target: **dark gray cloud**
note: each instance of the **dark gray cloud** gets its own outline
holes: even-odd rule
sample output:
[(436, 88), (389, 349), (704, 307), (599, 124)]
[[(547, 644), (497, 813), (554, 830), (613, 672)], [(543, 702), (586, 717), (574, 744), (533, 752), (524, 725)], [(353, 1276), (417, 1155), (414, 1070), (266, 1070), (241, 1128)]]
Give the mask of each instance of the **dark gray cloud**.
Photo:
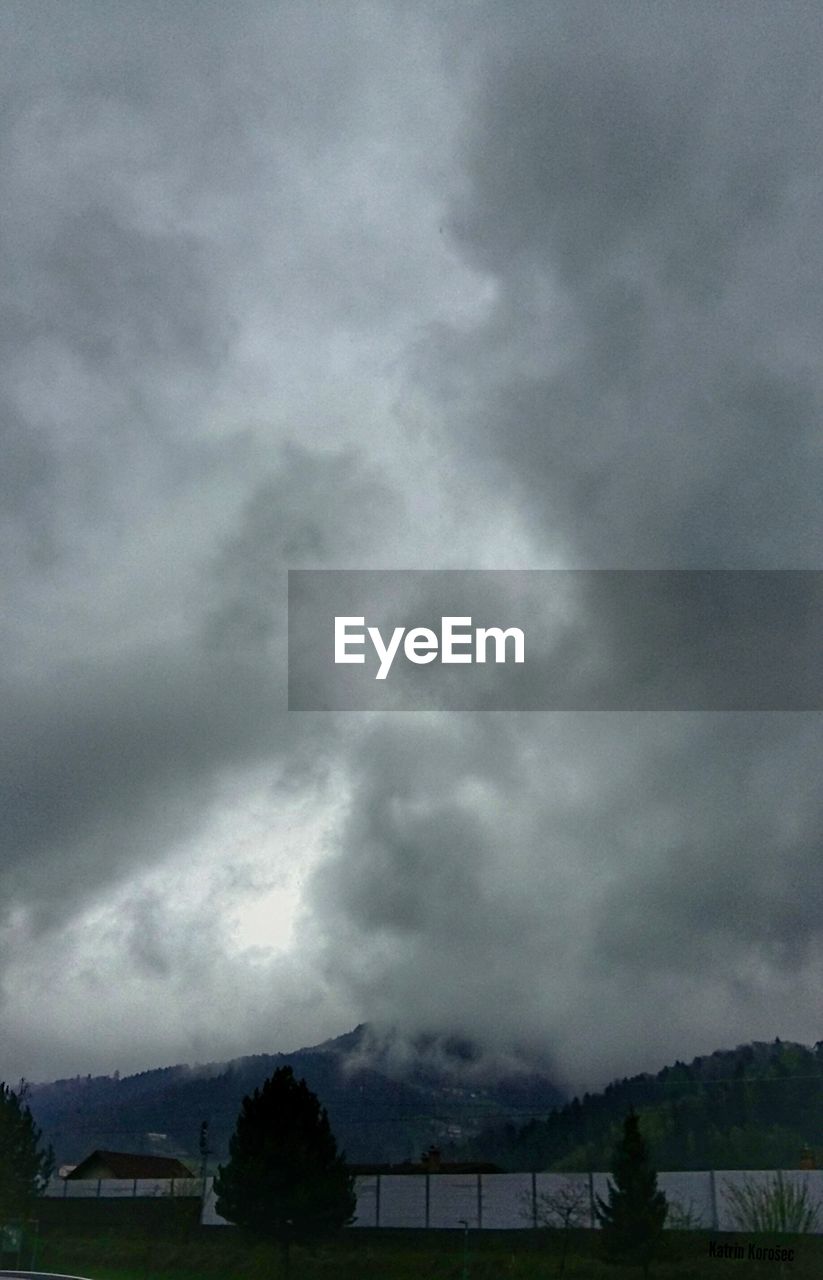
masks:
[[(2, 553), (2, 946), (5, 1075), (47, 1075), (280, 1048), (337, 1033), (358, 1020), (477, 1035), (492, 1047), (543, 1046), (573, 1084), (748, 1038), (817, 1038), (820, 976), (820, 717), (804, 715), (296, 715), (285, 710), (285, 570), (290, 567), (820, 568), (820, 29), (814, 6), (604, 3), (449, 6), (259, 4), (27, 3), (0, 12), (3, 186)], [(615, 600), (606, 611), (615, 637), (632, 631)]]
[[(820, 338), (818, 42), (807, 8), (793, 6), (787, 20), (766, 7), (520, 6), (479, 45), (462, 161), (463, 184), (446, 225), (461, 254), (495, 283), (495, 298), (484, 322), (470, 327), (435, 326), (412, 360), (412, 376), (436, 404), (444, 448), (529, 514), (539, 561), (593, 567), (818, 567), (820, 552), (819, 369), (812, 353)], [(821, 745), (818, 717), (585, 717), (571, 729), (566, 717), (515, 717), (502, 735), (499, 716), (425, 730), (377, 728), (333, 890), (359, 937), (367, 924), (379, 940), (352, 963), (369, 1005), (381, 998), (418, 1022), (426, 1010), (445, 1024), (512, 1037), (517, 1025), (540, 1026), (572, 1075), (651, 1061), (786, 1019), (814, 1035), (810, 975), (820, 972), (820, 809), (814, 797)], [(606, 678), (613, 643), (635, 633), (629, 600), (616, 598), (600, 612)], [(512, 874), (487, 894), (478, 889), (478, 869), (489, 854)], [(653, 670), (655, 645), (636, 635), (636, 671)], [(415, 740), (414, 756), (435, 758), (437, 779), (406, 759), (405, 735)], [(507, 782), (500, 808), (492, 802), (503, 755)], [(490, 753), (488, 770), (475, 772), (479, 743)], [(545, 774), (537, 794), (531, 788), (536, 760)], [(528, 838), (519, 831), (523, 810), (533, 818)], [(592, 1026), (605, 1047), (592, 1049)]]
[(363, 552), (364, 531), (350, 524), (349, 513), (368, 504), (374, 514), (390, 504), (391, 490), (353, 454), (316, 457), (291, 444), (278, 467), (254, 487), (234, 533), (202, 568), (195, 593), (200, 609), (186, 616), (188, 630), (157, 643), (133, 642), (122, 652), (65, 660), (27, 680), (9, 681), (3, 691), (6, 733), (2, 771), (2, 835), (6, 911), (23, 901), (43, 926), (106, 884), (153, 862), (182, 834), (207, 820), (216, 779), (225, 768), (241, 769), (266, 760), (274, 783), (283, 771), (292, 779), (315, 774), (336, 737), (335, 727), (309, 718), (289, 718), (285, 712), (285, 587), (283, 566), (305, 558), (325, 564)]
[(806, 567), (818, 564), (821, 520), (818, 433), (820, 378), (812, 352), (821, 328), (817, 265), (821, 258), (819, 210), (819, 32), (802, 5), (782, 14), (762, 6), (626, 6), (583, 4), (561, 12), (540, 5), (489, 45), (464, 152), (465, 186), (448, 223), (461, 252), (496, 280), (499, 300), (484, 327), (466, 334), (441, 334), (420, 356), (426, 375), (455, 408), (448, 421), (482, 463), (515, 483), (520, 498), (574, 562), (602, 567)]
[[(719, 1040), (742, 1039), (779, 1021), (813, 1030), (814, 998), (806, 985), (808, 974), (820, 972), (820, 806), (814, 782), (821, 749), (819, 716), (623, 714), (470, 716), (452, 713), (446, 732), (409, 716), (400, 727), (375, 725), (362, 747), (342, 853), (318, 872), (319, 903), (349, 930), (329, 944), (332, 961), (362, 993), (362, 1004), (415, 1029), (425, 1019), (504, 1046), (530, 1034), (551, 1048), (569, 1081), (596, 1081), (618, 1054), (623, 1071)], [(792, 993), (782, 1010), (773, 1001), (785, 983)], [(695, 1023), (694, 991), (702, 992), (702, 1021)], [(591, 1043), (595, 1026), (603, 1043)]]

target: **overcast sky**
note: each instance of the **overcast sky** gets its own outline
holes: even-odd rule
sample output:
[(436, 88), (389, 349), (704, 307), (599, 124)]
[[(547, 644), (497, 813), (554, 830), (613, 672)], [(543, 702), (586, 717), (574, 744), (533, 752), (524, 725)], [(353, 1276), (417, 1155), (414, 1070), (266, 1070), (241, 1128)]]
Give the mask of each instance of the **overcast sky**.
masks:
[(6, 0), (0, 8), (2, 211), (0, 826), (0, 1077), (38, 1079), (297, 1048), (366, 1021), (473, 1035), (493, 1049), (519, 1044), (545, 1052), (560, 1081), (579, 1088), (750, 1039), (823, 1038), (823, 808), (820, 713), (290, 713), (284, 708), (287, 568), (822, 568), (823, 26), (818, 3), (651, 0), (280, 2), (272, 0)]

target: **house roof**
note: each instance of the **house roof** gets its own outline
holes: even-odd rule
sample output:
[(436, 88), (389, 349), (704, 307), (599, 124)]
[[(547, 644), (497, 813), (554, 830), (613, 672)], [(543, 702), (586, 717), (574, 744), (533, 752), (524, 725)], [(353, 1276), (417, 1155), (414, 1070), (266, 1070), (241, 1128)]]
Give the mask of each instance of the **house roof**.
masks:
[(111, 1176), (118, 1179), (151, 1178), (164, 1179), (169, 1178), (190, 1178), (194, 1176), (191, 1170), (175, 1158), (163, 1156), (115, 1152), (97, 1149), (78, 1165), (66, 1176), (72, 1180), (80, 1180), (89, 1176), (86, 1170), (96, 1164), (102, 1164), (111, 1170)]

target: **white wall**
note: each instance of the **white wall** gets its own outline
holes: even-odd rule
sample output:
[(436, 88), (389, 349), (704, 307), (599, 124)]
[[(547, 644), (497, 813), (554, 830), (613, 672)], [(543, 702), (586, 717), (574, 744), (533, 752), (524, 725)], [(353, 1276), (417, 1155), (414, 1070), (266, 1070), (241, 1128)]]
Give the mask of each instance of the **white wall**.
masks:
[[(357, 1218), (354, 1227), (460, 1228), (462, 1219), (473, 1229), (525, 1229), (531, 1227), (534, 1199), (566, 1182), (575, 1182), (584, 1189), (584, 1225), (590, 1226), (589, 1174), (556, 1174), (543, 1172), (533, 1176), (528, 1173), (469, 1175), (373, 1175), (356, 1178)], [(734, 1230), (733, 1220), (723, 1192), (727, 1184), (738, 1185), (744, 1181), (767, 1182), (775, 1176), (774, 1171), (660, 1172), (657, 1182), (668, 1198), (690, 1212), (700, 1227), (722, 1231)], [(821, 1223), (817, 1232), (823, 1235), (823, 1171), (786, 1171), (782, 1177), (808, 1189), (810, 1197), (820, 1208)], [(212, 1179), (208, 1180), (201, 1221), (207, 1225), (229, 1225), (216, 1213)], [(610, 1175), (600, 1172), (592, 1174), (592, 1191), (605, 1199)]]
[(199, 1196), (202, 1189), (202, 1180), (197, 1178), (161, 1179), (97, 1179), (67, 1180), (52, 1177), (45, 1193), (48, 1198), (120, 1198), (170, 1196)]

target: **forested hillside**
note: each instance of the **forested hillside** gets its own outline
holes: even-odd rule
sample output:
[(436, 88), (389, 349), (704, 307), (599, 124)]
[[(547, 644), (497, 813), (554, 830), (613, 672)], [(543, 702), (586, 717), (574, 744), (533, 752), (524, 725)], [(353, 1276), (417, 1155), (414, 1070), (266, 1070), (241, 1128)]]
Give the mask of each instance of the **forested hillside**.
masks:
[(393, 1043), (362, 1026), (334, 1040), (287, 1054), (264, 1054), (199, 1067), (177, 1066), (143, 1072), (129, 1077), (81, 1077), (32, 1086), (30, 1100), (33, 1113), (60, 1162), (76, 1163), (96, 1148), (175, 1155), (199, 1168), (198, 1142), (201, 1122), (207, 1119), (211, 1166), (225, 1158), (241, 1101), (278, 1068), (289, 1063), (326, 1105), (334, 1132), (351, 1162), (400, 1161), (418, 1157), (424, 1147), (466, 1137), (500, 1116), (520, 1119), (543, 1115), (566, 1097), (540, 1070), (506, 1070), (484, 1062), (478, 1049), (466, 1040), (423, 1036), (407, 1045), (401, 1060), (393, 1052)]
[(510, 1169), (539, 1169), (578, 1170), (607, 1168), (624, 1116), (631, 1106), (641, 1113), (643, 1131), (650, 1143), (655, 1164), (660, 1169), (798, 1168), (803, 1147), (810, 1146), (820, 1167), (823, 1163), (823, 1040), (811, 1048), (777, 1039), (772, 1043), (755, 1043), (666, 1067), (656, 1074), (644, 1074), (612, 1083), (602, 1093), (588, 1094), (552, 1111), (548, 1118), (518, 1126), (510, 1124), (488, 1128), (461, 1149), (467, 1154), (480, 1155)]

